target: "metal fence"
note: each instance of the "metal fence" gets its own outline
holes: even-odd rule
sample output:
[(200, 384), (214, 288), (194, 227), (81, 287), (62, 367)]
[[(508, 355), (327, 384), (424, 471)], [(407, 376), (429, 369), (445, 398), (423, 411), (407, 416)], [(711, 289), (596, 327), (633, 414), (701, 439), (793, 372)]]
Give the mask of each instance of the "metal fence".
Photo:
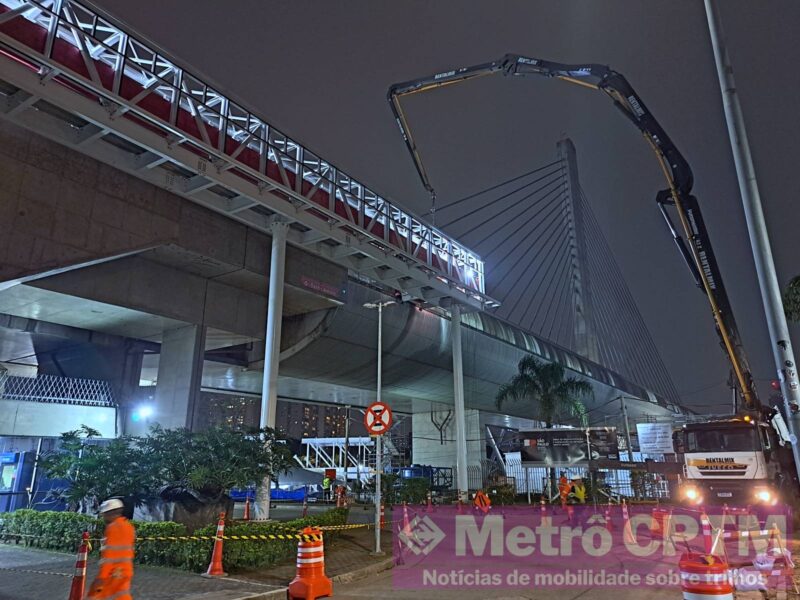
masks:
[(0, 375), (0, 398), (11, 400), (94, 406), (115, 406), (112, 389), (109, 382), (102, 380), (64, 377), (53, 375), (39, 375), (33, 378), (4, 375)]
[[(520, 461), (508, 461), (504, 467), (496, 461), (484, 460), (478, 465), (468, 465), (467, 470), (468, 488), (472, 490), (487, 489), (494, 485), (505, 484), (514, 485), (518, 495), (536, 495), (545, 494), (552, 499), (557, 499), (558, 490), (549, 481), (548, 469), (544, 467), (524, 468)], [(622, 498), (644, 500), (665, 500), (669, 498), (669, 484), (665, 478), (657, 474), (624, 470), (603, 469), (591, 472), (591, 480), (598, 501), (606, 501), (619, 502)], [(554, 476), (559, 477), (563, 471), (569, 480), (578, 477), (587, 478), (586, 468), (557, 468)], [(456, 476), (457, 470), (454, 466), (454, 485), (457, 480)]]

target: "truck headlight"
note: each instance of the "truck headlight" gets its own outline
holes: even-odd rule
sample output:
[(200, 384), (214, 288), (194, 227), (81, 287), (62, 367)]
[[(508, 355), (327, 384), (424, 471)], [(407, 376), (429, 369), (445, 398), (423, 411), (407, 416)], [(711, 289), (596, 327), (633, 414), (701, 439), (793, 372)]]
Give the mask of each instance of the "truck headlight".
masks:
[(686, 486), (683, 490), (683, 495), (685, 499), (693, 503), (700, 503), (702, 500), (702, 496), (699, 489), (694, 486)]
[(760, 488), (755, 491), (755, 497), (758, 502), (765, 504), (770, 504), (774, 505), (777, 501), (777, 495), (772, 491), (768, 489), (764, 488)]

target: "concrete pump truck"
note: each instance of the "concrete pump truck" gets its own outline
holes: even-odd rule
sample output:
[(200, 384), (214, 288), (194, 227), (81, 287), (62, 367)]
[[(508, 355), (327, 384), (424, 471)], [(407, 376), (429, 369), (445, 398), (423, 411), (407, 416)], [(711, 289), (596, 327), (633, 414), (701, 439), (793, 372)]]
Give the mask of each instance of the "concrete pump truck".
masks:
[[(654, 152), (668, 185), (656, 195), (656, 202), (670, 232), (697, 285), (708, 299), (718, 335), (732, 369), (739, 402), (735, 414), (722, 417), (706, 415), (677, 429), (674, 434), (676, 449), (683, 464), (683, 476), (676, 492), (680, 502), (690, 504), (738, 503), (750, 505), (773, 505), (780, 501), (791, 502), (797, 498), (799, 488), (791, 448), (793, 442), (779, 408), (763, 405), (759, 399), (727, 294), (697, 199), (692, 193), (693, 173), (687, 161), (623, 75), (604, 65), (594, 64), (569, 65), (508, 53), (499, 60), (451, 70), (414, 80), (392, 85), (387, 94), (389, 104), (422, 183), (435, 204), (435, 192), (422, 161), (400, 101), (403, 97), (493, 74), (509, 76), (540, 76), (559, 80), (605, 93), (626, 118), (638, 128)], [(677, 214), (679, 226), (675, 226), (672, 214)]]

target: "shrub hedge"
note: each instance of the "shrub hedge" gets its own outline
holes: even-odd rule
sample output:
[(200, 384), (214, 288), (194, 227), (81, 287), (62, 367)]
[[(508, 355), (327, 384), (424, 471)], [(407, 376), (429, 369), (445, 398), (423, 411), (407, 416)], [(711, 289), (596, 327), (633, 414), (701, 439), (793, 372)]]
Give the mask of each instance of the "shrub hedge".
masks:
[[(66, 552), (76, 552), (83, 531), (88, 529), (94, 539), (102, 536), (103, 520), (86, 515), (67, 512), (38, 511), (25, 509), (9, 513), (0, 513), (0, 540)], [(207, 540), (151, 541), (142, 540), (136, 543), (136, 563), (164, 566), (199, 572), (204, 571), (209, 564), (213, 543)], [(223, 560), (226, 570), (268, 566), (295, 555), (297, 546), (297, 540), (273, 540), (269, 541), (247, 540), (226, 540), (223, 549)], [(272, 534), (284, 534), (310, 526), (342, 525), (347, 522), (348, 509), (332, 509), (322, 514), (285, 522), (242, 522), (226, 524), (225, 534), (233, 536)], [(172, 522), (134, 522), (138, 537), (187, 536), (185, 525)], [(216, 523), (194, 531), (194, 536), (215, 536)], [(91, 554), (99, 553), (99, 545), (95, 543)], [(327, 532), (326, 539), (336, 536), (335, 532)]]

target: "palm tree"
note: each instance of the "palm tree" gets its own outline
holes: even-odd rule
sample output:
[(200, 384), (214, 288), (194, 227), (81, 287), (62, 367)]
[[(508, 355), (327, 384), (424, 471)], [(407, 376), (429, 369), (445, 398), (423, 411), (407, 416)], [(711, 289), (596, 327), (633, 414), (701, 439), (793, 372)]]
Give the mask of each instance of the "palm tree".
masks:
[[(532, 356), (528, 355), (521, 359), (518, 365), (518, 372), (511, 380), (500, 387), (496, 396), (496, 405), (499, 411), (507, 401), (517, 402), (526, 401), (533, 403), (535, 419), (545, 422), (547, 429), (552, 428), (555, 422), (577, 419), (580, 426), (587, 426), (587, 413), (582, 399), (593, 394), (592, 386), (588, 382), (572, 377), (565, 377), (565, 368), (557, 363), (543, 363)], [(555, 489), (555, 469), (548, 469), (548, 477), (551, 483), (551, 489)]]
[(572, 377), (565, 377), (565, 369), (561, 364), (542, 362), (529, 355), (522, 358), (518, 365), (518, 372), (511, 380), (500, 387), (496, 396), (496, 405), (499, 411), (507, 401), (517, 402), (526, 401), (533, 403), (535, 419), (545, 422), (546, 428), (552, 428), (555, 422), (576, 419), (581, 427), (586, 425), (586, 409), (582, 399), (592, 394), (593, 388), (588, 382)]

